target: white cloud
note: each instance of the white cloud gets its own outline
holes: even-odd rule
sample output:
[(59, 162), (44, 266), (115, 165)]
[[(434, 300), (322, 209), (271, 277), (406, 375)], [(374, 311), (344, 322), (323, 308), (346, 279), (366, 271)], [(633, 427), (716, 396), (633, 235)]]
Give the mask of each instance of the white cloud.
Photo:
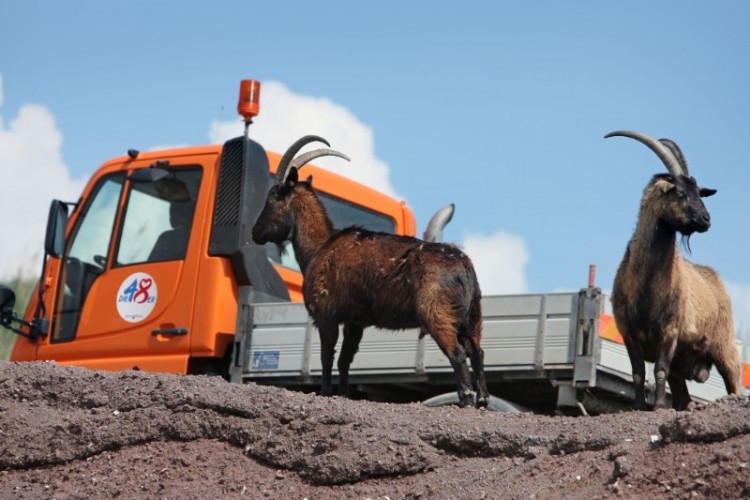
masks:
[(491, 235), (469, 234), (464, 240), (463, 244), (464, 250), (473, 261), (479, 280), (483, 295), (527, 293), (528, 287), (525, 272), (525, 268), (530, 258), (525, 242), (522, 237), (499, 231)]
[[(372, 130), (347, 109), (329, 99), (295, 94), (278, 81), (262, 82), (260, 108), (260, 113), (250, 128), (251, 137), (269, 150), (281, 153), (298, 138), (310, 134), (318, 135), (329, 141), (332, 147), (346, 154), (351, 158), (351, 163), (334, 158), (321, 158), (314, 161), (316, 165), (340, 174), (394, 197), (403, 199), (390, 182), (388, 165), (376, 157)], [(211, 142), (220, 143), (244, 133), (244, 125), (239, 117), (232, 121), (212, 121), (208, 135)]]
[(725, 285), (732, 301), (733, 314), (735, 325), (735, 331), (738, 332), (738, 337), (742, 339), (745, 343), (750, 343), (750, 285), (744, 285), (724, 280)]
[[(84, 183), (71, 179), (69, 170), (63, 161), (61, 152), (62, 136), (56, 125), (54, 117), (43, 105), (27, 104), (21, 107), (16, 117), (6, 125), (0, 108), (0, 178), (2, 182), (2, 196), (0, 200), (0, 213), (4, 214), (1, 224), (3, 238), (0, 247), (0, 279), (8, 279), (20, 273), (36, 276), (40, 271), (45, 228), (50, 201), (55, 198), (71, 201), (78, 199)], [(0, 75), (0, 107), (3, 103), (2, 84), (2, 75)]]

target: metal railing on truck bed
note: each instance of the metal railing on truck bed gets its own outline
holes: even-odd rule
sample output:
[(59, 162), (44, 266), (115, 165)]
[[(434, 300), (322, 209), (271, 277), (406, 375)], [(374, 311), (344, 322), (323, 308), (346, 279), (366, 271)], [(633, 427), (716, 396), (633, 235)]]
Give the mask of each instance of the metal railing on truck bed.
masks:
[[(493, 395), (534, 411), (549, 412), (562, 407), (575, 407), (584, 411), (613, 411), (631, 406), (633, 395), (630, 365), (626, 351), (612, 320), (609, 298), (597, 288), (586, 288), (577, 293), (566, 293), (486, 296), (482, 298), (483, 328), (482, 343), (488, 387)], [(316, 390), (320, 383), (321, 369), (319, 337), (302, 303), (253, 303), (246, 289), (239, 316), (231, 375), (233, 381), (279, 385), (302, 390)], [(390, 331), (367, 327), (350, 371), (350, 381), (363, 395), (383, 401), (422, 401), (441, 394), (456, 392), (453, 371), (447, 358), (429, 336), (420, 339), (418, 330)], [(690, 392), (695, 400), (708, 401), (725, 395), (724, 384), (716, 370), (712, 370), (710, 379), (704, 384), (689, 383)], [(652, 383), (652, 368), (647, 368)]]

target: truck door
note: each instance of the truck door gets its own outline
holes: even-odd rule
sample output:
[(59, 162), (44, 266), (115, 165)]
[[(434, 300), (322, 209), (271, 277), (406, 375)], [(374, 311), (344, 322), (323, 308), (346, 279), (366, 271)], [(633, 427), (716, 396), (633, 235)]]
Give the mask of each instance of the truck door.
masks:
[(39, 347), (39, 359), (56, 359), (61, 362), (102, 369), (125, 369), (134, 367), (156, 371), (185, 372), (187, 363), (194, 296), (193, 291), (200, 252), (190, 241), (199, 241), (202, 235), (199, 227), (192, 224), (200, 191), (202, 169), (198, 166), (163, 170), (166, 175), (154, 180), (152, 175), (120, 172), (101, 177), (75, 217), (67, 242), (61, 271), (50, 339)]

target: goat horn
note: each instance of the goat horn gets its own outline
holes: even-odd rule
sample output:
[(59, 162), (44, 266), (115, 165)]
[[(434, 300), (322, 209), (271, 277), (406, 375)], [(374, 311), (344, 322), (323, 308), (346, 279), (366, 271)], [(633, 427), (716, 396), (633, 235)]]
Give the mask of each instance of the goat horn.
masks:
[(680, 163), (671, 149), (666, 145), (647, 135), (639, 132), (629, 131), (616, 131), (605, 135), (605, 138), (620, 136), (632, 138), (642, 143), (651, 149), (661, 160), (674, 179), (678, 179), (680, 175), (686, 175), (687, 171), (684, 171)]
[(685, 176), (689, 176), (689, 171), (687, 163), (685, 157), (677, 143), (667, 138), (663, 138), (658, 140), (660, 142), (669, 148), (672, 153), (678, 161), (682, 168)]
[(307, 144), (313, 142), (321, 142), (329, 146), (328, 141), (321, 137), (314, 135), (308, 135), (299, 139), (289, 147), (282, 157), (278, 165), (275, 177), (275, 182), (280, 183), (284, 181), (290, 163), (299, 150)]
[(297, 157), (291, 162), (290, 167), (294, 167), (298, 169), (302, 168), (306, 164), (316, 158), (326, 156), (336, 156), (344, 159), (350, 161), (349, 157), (342, 153), (331, 149), (323, 148), (307, 152)]
[(423, 234), (423, 240), (429, 242), (442, 242), (443, 236), (443, 230), (447, 224), (451, 221), (455, 209), (455, 205), (451, 203), (438, 210), (431, 218)]

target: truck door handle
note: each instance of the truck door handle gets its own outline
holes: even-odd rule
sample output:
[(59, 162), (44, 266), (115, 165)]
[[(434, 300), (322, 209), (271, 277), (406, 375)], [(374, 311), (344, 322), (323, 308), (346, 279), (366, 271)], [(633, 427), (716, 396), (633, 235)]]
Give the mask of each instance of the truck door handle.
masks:
[(166, 335), (175, 336), (180, 336), (187, 335), (189, 329), (185, 328), (169, 328), (167, 329), (161, 329), (153, 330), (151, 333), (152, 336)]

